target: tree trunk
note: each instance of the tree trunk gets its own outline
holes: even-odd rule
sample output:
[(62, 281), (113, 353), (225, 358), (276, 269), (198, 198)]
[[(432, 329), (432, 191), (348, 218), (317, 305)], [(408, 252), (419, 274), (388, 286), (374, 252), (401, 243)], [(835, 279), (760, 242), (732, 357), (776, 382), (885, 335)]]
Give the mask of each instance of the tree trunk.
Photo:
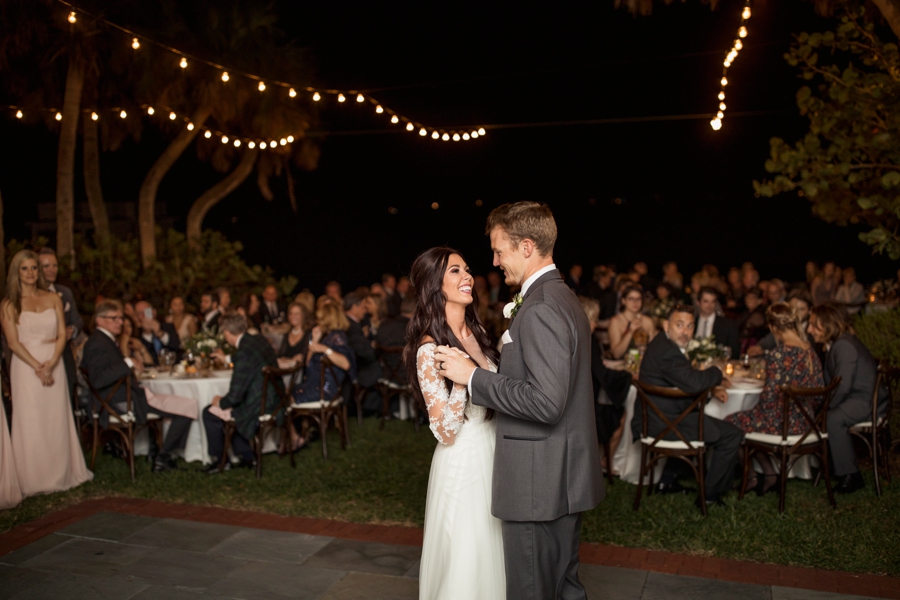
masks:
[(258, 149), (249, 149), (244, 152), (239, 163), (234, 170), (199, 197), (193, 204), (188, 213), (186, 232), (188, 243), (191, 250), (199, 250), (203, 220), (210, 209), (244, 182), (252, 171), (258, 155)]
[(139, 193), (139, 227), (142, 263), (144, 268), (150, 268), (156, 260), (155, 217), (155, 207), (156, 197), (159, 185), (164, 176), (192, 141), (211, 112), (211, 107), (205, 107), (200, 108), (195, 114), (192, 122), (195, 126), (192, 132), (184, 128), (169, 145), (151, 168), (142, 184)]
[(5, 252), (6, 248), (5, 244), (3, 216), (3, 209), (2, 194), (0, 194), (0, 286), (5, 292), (6, 278), (6, 259)]
[(900, 0), (873, 0), (873, 2), (879, 9), (882, 15), (896, 36), (900, 39)]
[(74, 247), (74, 167), (81, 98), (84, 79), (84, 69), (82, 60), (76, 56), (70, 56), (65, 88), (60, 135), (58, 148), (56, 202), (57, 224), (57, 237), (56, 250), (60, 259), (69, 258), (70, 263), (74, 263), (73, 251)]
[(85, 190), (94, 226), (95, 241), (106, 259), (110, 259), (110, 251), (111, 235), (108, 215), (102, 192), (102, 187), (100, 182), (98, 124), (92, 119), (90, 114), (84, 114), (82, 122), (84, 170)]

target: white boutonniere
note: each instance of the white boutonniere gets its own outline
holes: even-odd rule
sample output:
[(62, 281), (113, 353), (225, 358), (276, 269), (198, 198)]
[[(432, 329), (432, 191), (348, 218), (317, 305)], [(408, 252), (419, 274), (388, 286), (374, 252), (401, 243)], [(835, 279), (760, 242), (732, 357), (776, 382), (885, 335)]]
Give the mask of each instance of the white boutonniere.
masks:
[(504, 307), (503, 312), (504, 318), (511, 319), (515, 317), (517, 313), (523, 302), (523, 298), (521, 294), (517, 294), (513, 297), (513, 301), (508, 303)]

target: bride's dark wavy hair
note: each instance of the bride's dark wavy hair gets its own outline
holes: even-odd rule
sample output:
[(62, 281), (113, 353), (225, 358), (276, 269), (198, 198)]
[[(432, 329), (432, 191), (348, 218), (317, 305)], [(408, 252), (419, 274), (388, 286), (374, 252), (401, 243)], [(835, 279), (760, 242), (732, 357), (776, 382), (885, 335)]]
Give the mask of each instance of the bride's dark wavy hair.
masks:
[[(407, 373), (408, 381), (420, 405), (425, 409), (425, 404), (417, 376), (417, 352), (425, 337), (430, 336), (436, 344), (454, 347), (466, 352), (464, 347), (451, 330), (446, 318), (446, 297), (442, 290), (444, 276), (447, 269), (450, 256), (454, 254), (462, 256), (457, 250), (447, 247), (434, 247), (420, 254), (413, 263), (409, 277), (417, 302), (416, 310), (407, 327), (407, 342), (403, 354), (403, 360)], [(465, 308), (465, 322), (472, 333), (485, 357), (495, 364), (499, 364), (499, 353), (493, 345), (477, 314), (478, 298), (473, 284), (472, 295), (474, 300)], [(445, 378), (448, 392), (452, 389), (453, 382)], [(489, 410), (487, 418), (491, 418), (493, 412)]]

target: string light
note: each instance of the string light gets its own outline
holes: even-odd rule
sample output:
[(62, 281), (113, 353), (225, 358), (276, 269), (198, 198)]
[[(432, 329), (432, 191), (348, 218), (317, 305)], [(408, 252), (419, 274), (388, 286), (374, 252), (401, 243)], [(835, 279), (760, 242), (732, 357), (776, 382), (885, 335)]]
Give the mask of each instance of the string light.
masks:
[(717, 112), (717, 118), (721, 119), (724, 118), (724, 112), (722, 112), (721, 110)]
[(288, 94), (290, 95), (288, 96), (292, 98), (296, 97), (297, 93), (295, 89), (293, 87), (291, 89), (290, 87)]
[(204, 134), (204, 137), (208, 139), (211, 138), (212, 134), (208, 129)]
[(318, 91), (313, 94), (312, 100), (318, 102), (321, 98), (321, 96)]
[(140, 44), (138, 39), (136, 36), (132, 41), (132, 47), (135, 51), (136, 50), (140, 48)]
[(431, 137), (436, 140), (440, 138), (440, 134), (436, 131), (434, 131)]
[(99, 117), (99, 116), (96, 112), (92, 112), (91, 115), (91, 119), (94, 121), (98, 121)]
[(248, 144), (248, 148), (250, 149), (254, 149), (256, 145), (254, 141), (250, 141)]
[(179, 63), (179, 66), (183, 69), (187, 68), (188, 64), (188, 62), (186, 58), (182, 57)]
[(726, 109), (724, 87), (728, 85), (727, 71), (736, 59), (743, 46), (742, 38), (746, 38), (748, 34), (748, 30), (744, 22), (751, 17), (751, 12), (749, 0), (746, 0), (741, 15), (741, 22), (734, 43), (733, 48), (729, 50), (723, 62), (723, 73), (720, 82), (721, 89), (718, 95), (719, 103), (715, 118), (709, 122), (714, 131), (720, 130)]
[(177, 117), (177, 116), (174, 112), (170, 112), (169, 117), (169, 119), (174, 121)]
[(155, 111), (153, 107), (151, 106), (150, 105), (147, 109), (147, 113), (152, 116), (153, 115)]
[(342, 103), (345, 102), (346, 98), (343, 93), (339, 93), (338, 96), (337, 100)]
[(741, 26), (739, 30), (738, 34), (740, 38), (744, 38), (748, 36), (748, 31), (746, 27), (745, 26)]
[(395, 124), (399, 123), (399, 118), (397, 115), (393, 115), (391, 119), (391, 123)]
[(710, 121), (710, 123), (713, 129), (714, 130), (718, 131), (722, 126), (722, 120), (718, 117)]
[(127, 113), (123, 108), (119, 114), (119, 115), (121, 119), (125, 119), (127, 117)]
[(427, 131), (424, 127), (419, 130), (419, 135), (421, 136), (425, 136), (427, 135)]
[(258, 87), (259, 91), (261, 92), (265, 91), (266, 87), (265, 83), (261, 81), (260, 80)]
[(55, 116), (55, 118), (57, 121), (61, 121), (62, 119), (62, 114), (59, 112), (57, 112)]
[(229, 74), (226, 70), (225, 72), (223, 72), (221, 76), (221, 80), (224, 82), (228, 82), (230, 78)]
[(283, 146), (287, 144), (287, 142), (286, 138), (281, 138), (280, 142), (278, 143)]
[(728, 81), (726, 77), (722, 77), (722, 78), (720, 82), (722, 86), (724, 86), (728, 85)]
[(71, 11), (68, 16), (68, 19), (67, 19), (70, 24), (74, 24), (76, 22), (77, 18), (76, 13), (75, 11)]
[(287, 138), (287, 142), (289, 143), (293, 143), (295, 138), (291, 135), (290, 134)]
[(441, 136), (441, 139), (444, 141), (448, 141), (450, 138), (449, 134), (445, 133)]
[(414, 130), (414, 126), (411, 122), (407, 124), (406, 129), (408, 131), (412, 131)]
[(473, 131), (471, 134), (471, 136), (473, 139), (477, 139), (479, 136), (478, 132), (477, 131)]
[(742, 14), (742, 18), (745, 20), (749, 19), (751, 16), (751, 10), (749, 6), (749, 5), (744, 7)]
[(723, 102), (722, 101), (719, 105), (719, 109), (722, 111), (726, 110), (726, 104)]
[(463, 132), (462, 138), (463, 140), (467, 141), (470, 139), (470, 135), (466, 132), (464, 134)]
[(358, 103), (360, 103), (364, 102), (365, 98), (363, 94), (361, 94), (361, 93), (357, 95), (356, 99)]
[(737, 50), (741, 50), (743, 48), (743, 44), (741, 40), (740, 39), (736, 39), (734, 44), (734, 48)]
[(486, 132), (484, 128), (482, 127), (477, 130), (477, 133), (481, 136), (487, 135), (486, 134)]
[(725, 95), (724, 91), (720, 91), (718, 95), (718, 98), (720, 101), (725, 99)]
[(265, 149), (267, 148), (267, 144), (265, 141), (261, 141), (259, 145), (261, 149)]
[(22, 119), (23, 117), (24, 116), (22, 111), (21, 110), (17, 110), (16, 115), (15, 115), (17, 119)]
[(460, 141), (461, 137), (460, 136), (458, 133), (454, 133), (452, 137), (453, 141)]
[(237, 139), (235, 139), (234, 142), (234, 146), (236, 147), (240, 147), (241, 143), (241, 140)]
[(383, 107), (381, 105), (377, 105), (375, 111), (378, 114), (382, 114), (384, 111)]
[(229, 140), (229, 139), (227, 136), (223, 135), (221, 139), (221, 142), (226, 145)]
[(188, 123), (187, 125), (187, 129), (190, 131), (192, 131), (194, 130), (194, 126), (193, 123)]

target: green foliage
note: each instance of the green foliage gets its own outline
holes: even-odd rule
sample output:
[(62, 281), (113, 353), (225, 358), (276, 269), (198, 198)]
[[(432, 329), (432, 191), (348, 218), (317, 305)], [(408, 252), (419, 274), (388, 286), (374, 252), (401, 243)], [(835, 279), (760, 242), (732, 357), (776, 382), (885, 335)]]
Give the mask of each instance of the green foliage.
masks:
[[(69, 260), (60, 257), (60, 279), (70, 281), (82, 314), (93, 313), (95, 299), (99, 296), (121, 299), (142, 298), (148, 300), (163, 315), (170, 299), (175, 296), (182, 296), (189, 304), (198, 305), (200, 296), (204, 291), (220, 286), (230, 287), (234, 305), (243, 293), (260, 290), (266, 284), (275, 283), (281, 293), (287, 295), (296, 287), (297, 279), (291, 276), (276, 281), (272, 270), (256, 265), (250, 266), (239, 256), (244, 246), (239, 242), (231, 242), (222, 233), (211, 230), (204, 231), (201, 240), (201, 252), (190, 252), (185, 234), (170, 229), (164, 233), (157, 227), (158, 259), (150, 269), (141, 270), (140, 245), (137, 239), (111, 239), (110, 243), (112, 250), (111, 257), (107, 257), (95, 244), (80, 235), (75, 238), (75, 268), (69, 269)], [(10, 256), (25, 246), (14, 239), (7, 248)], [(37, 249), (48, 242), (45, 238), (40, 238), (31, 244)]]
[(900, 309), (857, 316), (854, 321), (854, 327), (859, 338), (877, 360), (888, 359), (892, 365), (900, 365)]
[(860, 235), (861, 240), (873, 246), (873, 252), (886, 253), (894, 260), (900, 259), (900, 138), (900, 55), (896, 44), (883, 42), (878, 36), (872, 23), (866, 21), (866, 10), (855, 3), (843, 4), (844, 14), (836, 31), (799, 34), (785, 58), (790, 65), (797, 66), (803, 79), (812, 82), (798, 91), (796, 97), (800, 113), (809, 119), (809, 132), (792, 147), (779, 137), (770, 140), (770, 157), (765, 164), (766, 171), (775, 175), (773, 179), (754, 183), (756, 194), (769, 197), (792, 190), (811, 202), (813, 213), (826, 221), (839, 224), (858, 223), (873, 227)]

